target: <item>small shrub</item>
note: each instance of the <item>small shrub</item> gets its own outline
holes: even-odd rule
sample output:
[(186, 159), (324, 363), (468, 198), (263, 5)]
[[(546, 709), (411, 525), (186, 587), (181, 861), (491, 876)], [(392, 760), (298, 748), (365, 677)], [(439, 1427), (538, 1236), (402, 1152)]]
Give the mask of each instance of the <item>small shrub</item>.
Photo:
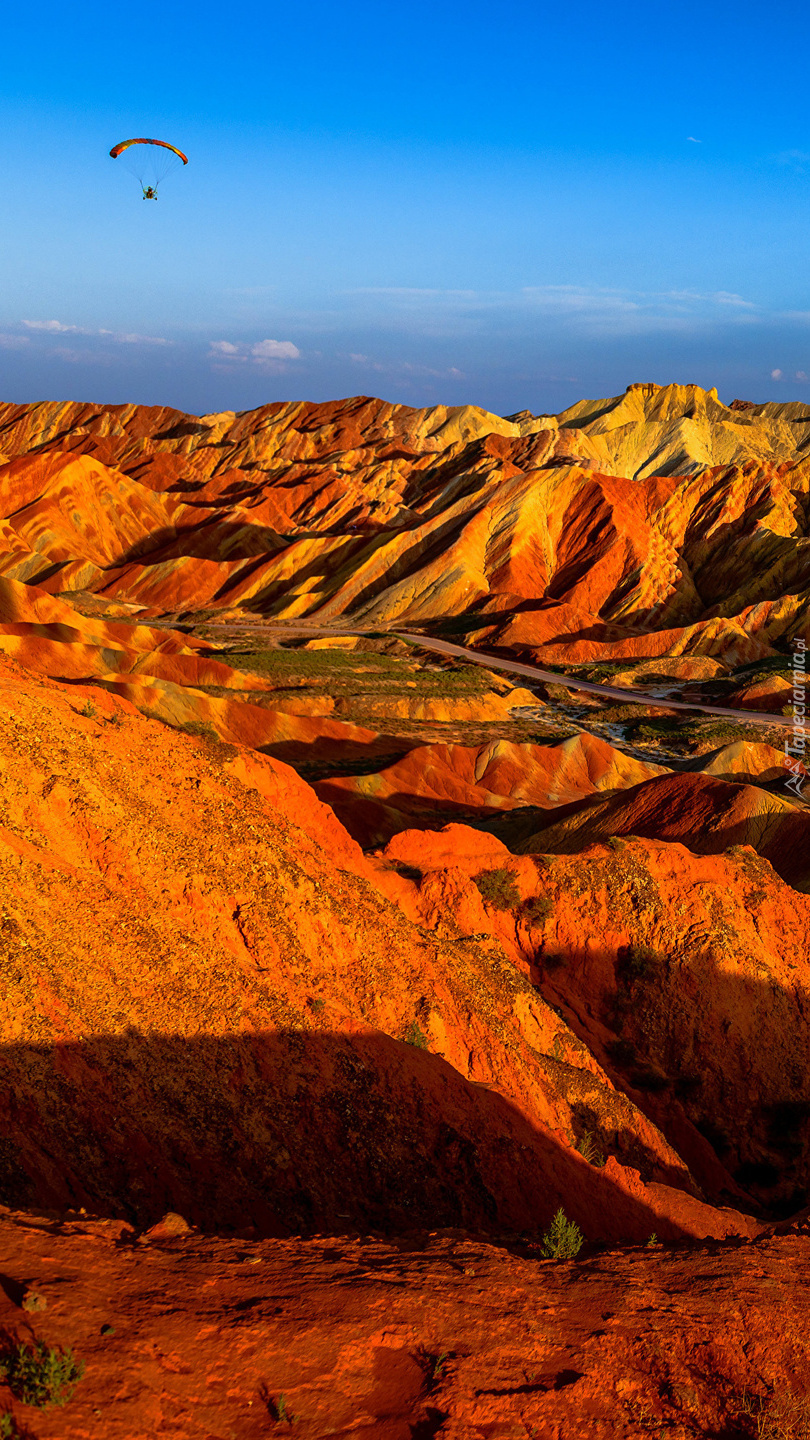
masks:
[(657, 1248), (658, 1244), (659, 1244), (656, 1233), (652, 1232), (646, 1244), (646, 1248)]
[(207, 721), (193, 721), (189, 720), (181, 723), (176, 727), (191, 737), (219, 744), (219, 737), (213, 725)]
[(758, 1440), (810, 1440), (810, 1398), (799, 1396), (790, 1391), (768, 1396), (759, 1396), (744, 1394), (740, 1406), (740, 1414), (751, 1422), (750, 1435)]
[(483, 871), (474, 877), (474, 881), (485, 903), (494, 909), (505, 910), (515, 909), (520, 904), (520, 897), (514, 874), (508, 867), (500, 867)]
[(325, 1008), (325, 1002), (323, 998), (319, 997), (311, 997), (309, 1001), (309, 1008), (312, 1014), (317, 1015), (322, 1014)]
[(19, 1433), (15, 1424), (13, 1416), (10, 1412), (3, 1412), (0, 1416), (0, 1440), (17, 1440)]
[(405, 1043), (426, 1051), (429, 1047), (428, 1039), (422, 1030), (418, 1022), (414, 1019), (406, 1029), (404, 1037)]
[(660, 956), (655, 950), (649, 947), (634, 945), (629, 945), (619, 957), (618, 973), (624, 979), (634, 982), (646, 982), (654, 978), (660, 969)]
[(25, 1404), (41, 1408), (65, 1405), (70, 1399), (76, 1386), (84, 1372), (84, 1363), (75, 1359), (72, 1350), (49, 1346), (41, 1339), (29, 1345), (23, 1342), (14, 1345), (0, 1360), (0, 1374), (15, 1397)]
[(617, 851), (624, 848), (624, 840), (617, 836), (610, 836), (605, 840), (606, 847), (613, 851)]
[(89, 699), (84, 705), (79, 708), (77, 713), (86, 718), (95, 718), (97, 714), (96, 707)]
[(545, 1258), (564, 1260), (576, 1258), (584, 1242), (584, 1237), (576, 1224), (568, 1220), (561, 1207), (554, 1216), (548, 1229), (542, 1237), (542, 1253)]
[(597, 1135), (591, 1130), (584, 1131), (577, 1144), (577, 1150), (588, 1163), (598, 1168), (603, 1168), (606, 1162), (606, 1157)]
[(547, 895), (537, 895), (528, 898), (524, 901), (521, 909), (523, 917), (530, 923), (541, 923), (547, 920), (553, 912), (553, 903)]
[(276, 1398), (268, 1397), (266, 1403), (272, 1419), (284, 1423), (291, 1425), (295, 1423), (296, 1417), (289, 1409), (285, 1395), (281, 1393)]
[(435, 1352), (423, 1347), (417, 1352), (416, 1359), (425, 1373), (426, 1387), (429, 1393), (437, 1387), (444, 1375), (450, 1356), (450, 1351)]

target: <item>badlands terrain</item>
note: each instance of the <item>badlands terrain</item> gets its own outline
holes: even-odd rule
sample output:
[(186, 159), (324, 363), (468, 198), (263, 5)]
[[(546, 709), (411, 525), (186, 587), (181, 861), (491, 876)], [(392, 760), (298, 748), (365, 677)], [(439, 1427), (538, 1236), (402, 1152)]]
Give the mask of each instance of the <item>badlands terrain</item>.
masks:
[[(725, 404), (695, 386), (632, 385), (622, 397), (581, 403), (558, 416), (494, 416), (473, 408), (413, 410), (366, 398), (192, 417), (166, 408), (72, 404), (0, 405), (0, 1244), (0, 1436), (227, 1439), (260, 1436), (574, 1440), (582, 1436), (810, 1436), (810, 819), (798, 733), (810, 623), (810, 415), (803, 405)], [(69, 1347), (85, 1370), (64, 1406), (37, 1406), (20, 1380), (19, 1346)], [(568, 1258), (548, 1238), (558, 1211), (583, 1242)]]

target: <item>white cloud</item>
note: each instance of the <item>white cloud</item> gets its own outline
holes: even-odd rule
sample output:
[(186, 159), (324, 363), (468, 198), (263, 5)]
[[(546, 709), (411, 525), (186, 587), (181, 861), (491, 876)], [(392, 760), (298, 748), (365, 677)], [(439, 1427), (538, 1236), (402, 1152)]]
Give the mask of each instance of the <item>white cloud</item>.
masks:
[(727, 305), (751, 309), (756, 309), (755, 305), (751, 302), (746, 300), (734, 292), (717, 291), (710, 298), (714, 299), (717, 304)]
[(79, 327), (63, 324), (57, 320), (41, 321), (22, 320), (22, 323), (28, 330), (41, 331), (53, 333), (88, 333), (79, 331)]
[(99, 335), (110, 335), (115, 343), (126, 344), (165, 345), (173, 343), (164, 337), (147, 336), (134, 333), (117, 333), (105, 331), (99, 331)]
[(638, 298), (629, 296), (618, 291), (592, 289), (587, 287), (560, 285), (544, 286), (526, 286), (521, 292), (528, 302), (535, 304), (549, 312), (571, 312), (638, 311), (640, 307)]
[(284, 368), (287, 362), (301, 358), (301, 350), (291, 341), (283, 341), (268, 338), (251, 344), (243, 343), (235, 343), (225, 340), (211, 341), (209, 347), (209, 358), (220, 363), (231, 363), (251, 364), (276, 371)]
[[(22, 324), (28, 331), (50, 335), (73, 335), (92, 338), (100, 338), (119, 344), (170, 345), (170, 341), (162, 337), (149, 336), (128, 332), (116, 332), (107, 328), (90, 328), (65, 324), (57, 320), (22, 320)], [(71, 356), (77, 352), (71, 352)]]
[(806, 382), (810, 378), (807, 373), (802, 370), (798, 370), (795, 374), (795, 380)]
[(771, 371), (771, 378), (776, 381), (780, 381), (783, 377), (783, 373), (781, 369), (776, 368)]
[(687, 140), (692, 143), (698, 144), (702, 144), (702, 141), (693, 136), (687, 136)]
[(379, 361), (365, 354), (349, 353), (344, 357), (357, 364), (361, 364), (367, 369), (375, 373), (412, 379), (438, 378), (467, 379), (465, 373), (455, 367), (440, 369), (406, 361)]
[(276, 360), (296, 359), (300, 358), (300, 351), (292, 341), (281, 341), (270, 339), (266, 339), (253, 345), (250, 351), (252, 358), (259, 360), (271, 359)]
[(572, 284), (558, 285), (537, 284), (510, 291), (480, 291), (388, 287), (356, 289), (346, 294), (377, 302), (375, 322), (388, 310), (396, 312), (399, 323), (418, 324), (422, 336), (429, 331), (447, 338), (480, 325), (490, 315), (528, 320), (532, 325), (545, 318), (550, 328), (565, 325), (567, 329), (599, 339), (609, 336), (666, 333), (696, 334), (723, 325), (759, 324), (766, 318), (759, 305), (739, 294), (723, 290), (709, 292), (689, 291), (647, 291)]
[(97, 351), (66, 346), (58, 346), (49, 353), (66, 363), (88, 365), (109, 365), (109, 356)]

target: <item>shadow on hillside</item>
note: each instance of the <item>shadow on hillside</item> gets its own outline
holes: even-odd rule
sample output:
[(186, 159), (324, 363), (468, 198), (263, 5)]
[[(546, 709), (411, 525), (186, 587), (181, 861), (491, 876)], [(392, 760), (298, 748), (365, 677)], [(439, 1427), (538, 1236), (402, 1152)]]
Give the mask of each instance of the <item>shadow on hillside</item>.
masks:
[(314, 775), (316, 771), (328, 776), (374, 774), (408, 755), (407, 739), (378, 732), (373, 740), (365, 742), (316, 733), (312, 739), (271, 741), (257, 748), (258, 753), (266, 754), (289, 765), (303, 774), (306, 768), (307, 775)]
[[(759, 955), (728, 945), (729, 922), (717, 908), (713, 885), (706, 886), (704, 924), (674, 933), (656, 912), (655, 881), (647, 887), (643, 871), (633, 870), (624, 892), (611, 884), (607, 868), (623, 864), (620, 854), (606, 863), (602, 857), (581, 857), (579, 873), (560, 888), (564, 903), (586, 890), (603, 891), (615, 926), (643, 939), (607, 949), (603, 935), (585, 928), (573, 938), (561, 939), (554, 922), (545, 930), (519, 918), (513, 932), (534, 988), (598, 1061), (616, 1088), (661, 1131), (710, 1202), (782, 1218), (804, 1207), (810, 1198), (810, 993), (800, 972), (788, 985), (769, 974)], [(647, 1164), (635, 1127), (622, 1133), (623, 1117), (606, 1113), (597, 1096), (572, 1093), (574, 1129), (651, 1181), (669, 1178)], [(758, 891), (753, 856), (744, 901), (753, 909), (770, 898), (765, 887)]]
[(114, 559), (107, 568), (113, 570), (133, 564), (151, 567), (182, 558), (192, 558), (224, 563), (254, 558), (267, 560), (288, 546), (289, 541), (270, 527), (206, 517), (195, 524), (179, 528), (165, 527), (144, 536)]
[(7, 1045), (0, 1053), (0, 1202), (22, 1207), (79, 1208), (145, 1225), (172, 1209), (205, 1230), (254, 1228), (259, 1234), (402, 1230), (455, 1226), (491, 1233), (539, 1234), (560, 1204), (591, 1238), (642, 1242), (655, 1229), (661, 1239), (679, 1239), (682, 1232), (618, 1189), (605, 1174), (530, 1124), (505, 1097), (470, 1082), (441, 1058), (377, 1032), (354, 1034), (288, 1029), (229, 1037), (178, 1038), (129, 1032), (57, 1045)]
[[(484, 824), (504, 815), (504, 809), (482, 805), (476, 808), (446, 799), (423, 798), (408, 792), (395, 792), (378, 799), (373, 794), (357, 793), (329, 783), (331, 777), (325, 777), (317, 783), (318, 797), (330, 806), (345, 829), (362, 846), (384, 846), (403, 829), (435, 831), (451, 823), (463, 824), (475, 828), (484, 828)], [(344, 773), (349, 779), (376, 771), (358, 769)], [(276, 746), (272, 752), (278, 758), (284, 758)]]

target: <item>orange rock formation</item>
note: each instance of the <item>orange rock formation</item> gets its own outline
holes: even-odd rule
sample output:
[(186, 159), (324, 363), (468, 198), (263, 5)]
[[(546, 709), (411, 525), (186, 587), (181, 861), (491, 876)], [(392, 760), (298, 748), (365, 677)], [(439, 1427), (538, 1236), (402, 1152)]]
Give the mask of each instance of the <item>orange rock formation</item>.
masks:
[[(369, 861), (305, 784), (278, 762), (168, 732), (102, 691), (88, 716), (80, 692), (4, 669), (0, 732), (6, 810), (2, 829), (3, 947), (8, 978), (2, 1058), (8, 1194), (12, 1202), (86, 1206), (145, 1222), (172, 1208), (199, 1224), (246, 1226), (273, 1233), (337, 1227), (453, 1223), (537, 1231), (562, 1201), (590, 1235), (615, 1239), (755, 1232), (754, 1221), (703, 1203), (687, 1167), (653, 1124), (621, 1091), (500, 948), (472, 944), (457, 927), (413, 928), (407, 881)], [(616, 1151), (601, 1170), (576, 1151), (584, 1099)]]
[(0, 406), (0, 508), (1, 574), (56, 590), (88, 589), (164, 611), (219, 603), (287, 616), (357, 616), (373, 623), (427, 623), (456, 613), (479, 612), (481, 640), (555, 658), (703, 656), (742, 660), (770, 654), (774, 644), (808, 632), (806, 610), (810, 556), (804, 521), (810, 471), (802, 454), (809, 424), (799, 404), (731, 410), (698, 387), (635, 386), (619, 399), (582, 403), (559, 415), (506, 421), (470, 407), (419, 411), (362, 398), (326, 405), (282, 404), (197, 418), (160, 408), (76, 405)]
[[(0, 1167), (0, 1326), (76, 1346), (90, 1364), (69, 1418), (37, 1417), (39, 1437), (259, 1436), (294, 1412), (296, 1433), (483, 1440), (498, 1435), (633, 1437), (663, 1425), (676, 1434), (747, 1434), (780, 1395), (807, 1390), (804, 1207), (810, 1185), (810, 871), (807, 808), (788, 791), (779, 733), (674, 757), (587, 732), (587, 695), (572, 739), (530, 735), (556, 701), (499, 683), (480, 695), (379, 694), (357, 715), (344, 697), (280, 688), (189, 633), (184, 612), (438, 631), (499, 653), (553, 664), (613, 659), (616, 684), (723, 685), (730, 708), (787, 713), (804, 691), (783, 665), (793, 642), (810, 639), (809, 423), (803, 406), (722, 406), (713, 390), (642, 385), (554, 416), (500, 418), (469, 407), (418, 411), (366, 399), (194, 417), (163, 408), (66, 404), (0, 406)], [(585, 1235), (584, 1266), (540, 1260), (539, 1240), (558, 1207)], [(294, 771), (326, 756), (333, 772), (312, 787)], [(448, 726), (447, 742), (414, 740), (416, 724)], [(20, 1308), (32, 1283), (48, 1300), (44, 1316)], [(451, 725), (486, 727), (461, 745)], [(20, 1435), (30, 1419), (9, 1396)]]

